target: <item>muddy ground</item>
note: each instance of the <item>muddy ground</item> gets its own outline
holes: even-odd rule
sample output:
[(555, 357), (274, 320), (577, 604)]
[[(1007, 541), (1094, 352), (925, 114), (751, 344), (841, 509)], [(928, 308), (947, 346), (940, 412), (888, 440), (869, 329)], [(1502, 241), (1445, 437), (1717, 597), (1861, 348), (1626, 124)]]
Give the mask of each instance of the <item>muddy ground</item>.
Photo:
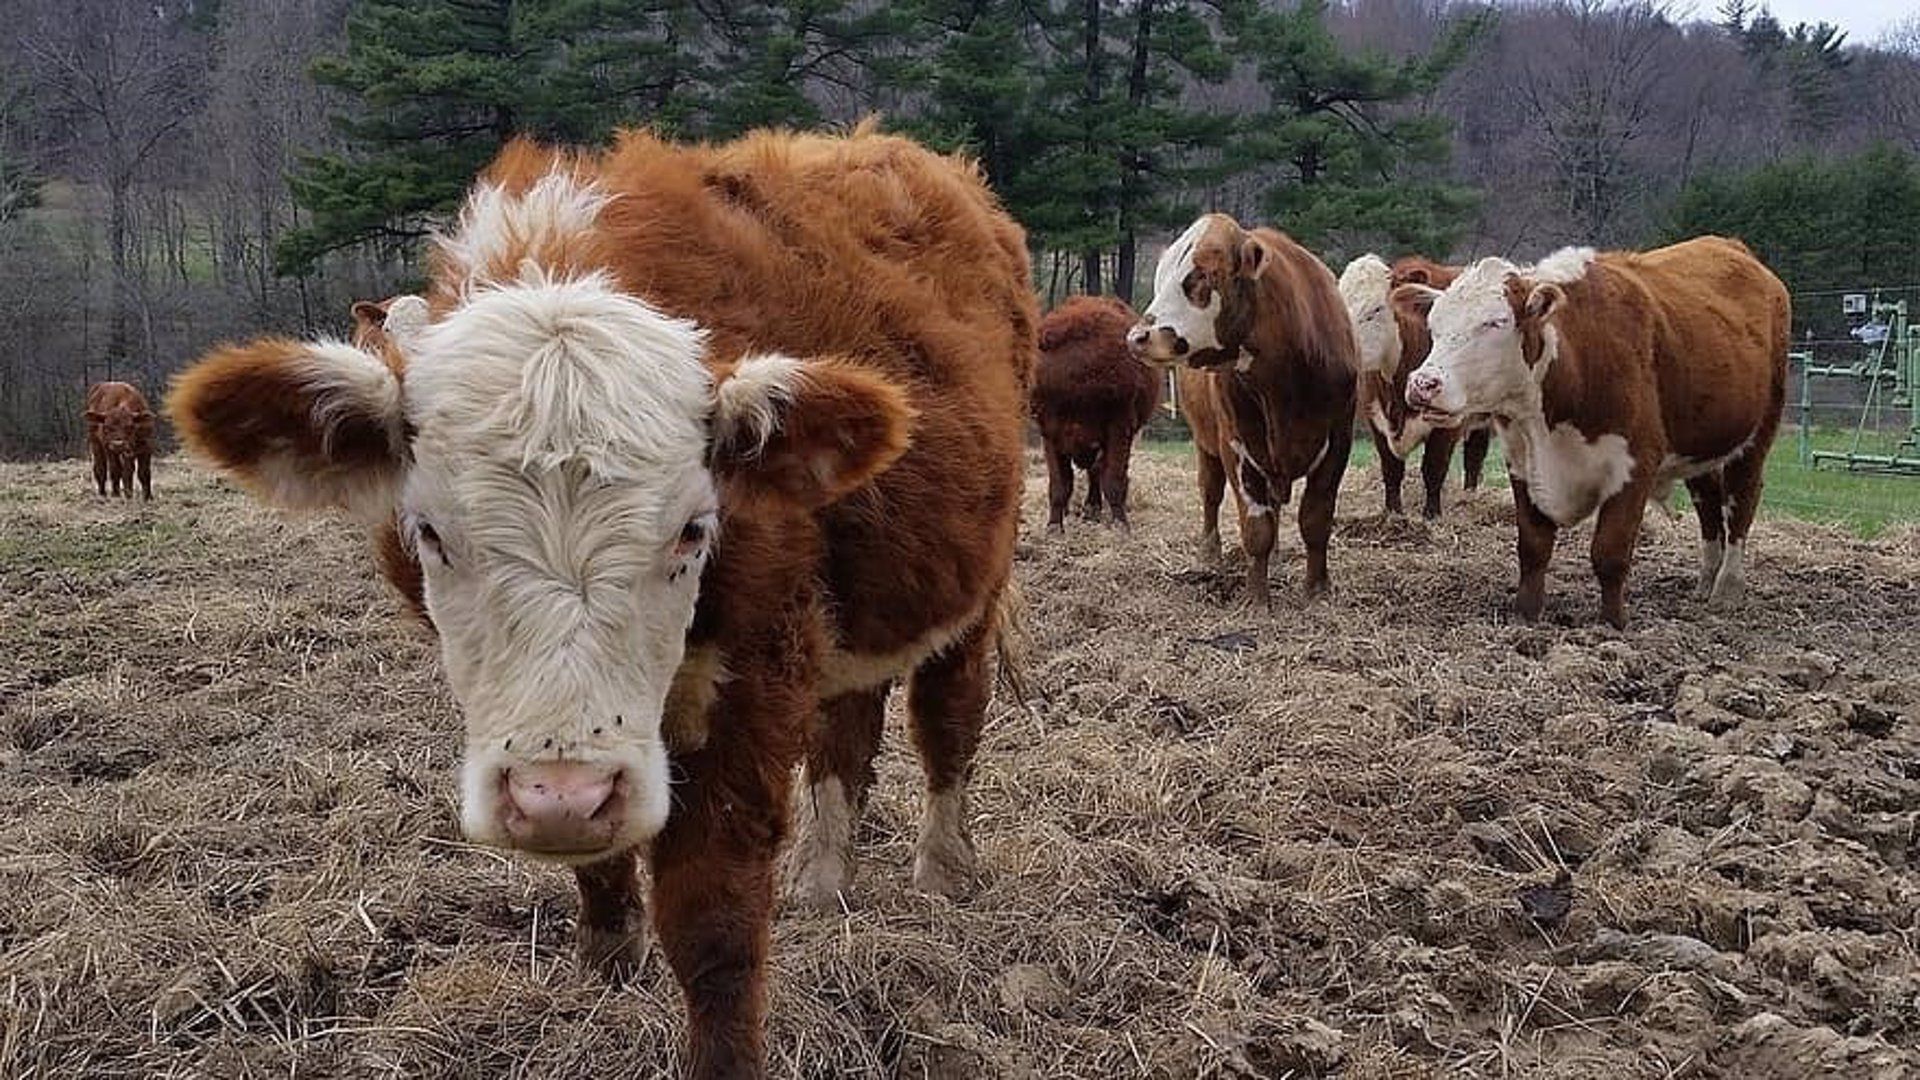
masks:
[[(1192, 572), (1196, 499), (1183, 457), (1139, 454), (1132, 538), (1075, 521), (1064, 541), (1040, 537), (1045, 483), (1034, 469), (1019, 566), (1034, 644), (1031, 702), (997, 704), (973, 792), (983, 886), (958, 904), (906, 887), (919, 772), (893, 726), (847, 912), (779, 919), (770, 1040), (776, 1075), (814, 1077), (1859, 1077), (1920, 1077), (1920, 841), (1920, 530), (1896, 529), (1869, 543), (1817, 526), (1767, 519), (1755, 533), (1745, 610), (1711, 614), (1688, 598), (1695, 558), (1690, 525), (1651, 519), (1638, 556), (1629, 631), (1601, 628), (1580, 532), (1563, 541), (1542, 626), (1510, 620), (1512, 513), (1506, 492), (1455, 493), (1440, 523), (1382, 519), (1375, 475), (1350, 475), (1333, 552), (1336, 596), (1302, 610), (1290, 522), (1271, 617), (1238, 606), (1233, 574)], [(0, 466), (0, 1077), (654, 1076), (674, 1065), (680, 1005), (657, 956), (638, 989), (609, 992), (573, 965), (571, 876), (463, 844), (452, 802), (458, 723), (420, 633), (401, 617), (348, 526), (269, 515), (176, 459), (160, 462), (151, 506), (92, 497), (80, 463)]]

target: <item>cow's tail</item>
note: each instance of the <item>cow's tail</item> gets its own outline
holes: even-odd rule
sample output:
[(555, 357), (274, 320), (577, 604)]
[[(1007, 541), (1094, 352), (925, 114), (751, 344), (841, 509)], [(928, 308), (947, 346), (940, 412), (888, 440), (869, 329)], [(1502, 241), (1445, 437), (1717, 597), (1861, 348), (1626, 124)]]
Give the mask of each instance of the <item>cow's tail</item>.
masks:
[(1010, 574), (997, 596), (990, 618), (999, 679), (1019, 707), (1024, 708), (1031, 697), (1027, 666), (1031, 655), (1030, 640), (1026, 627), (1024, 597), (1014, 577)]

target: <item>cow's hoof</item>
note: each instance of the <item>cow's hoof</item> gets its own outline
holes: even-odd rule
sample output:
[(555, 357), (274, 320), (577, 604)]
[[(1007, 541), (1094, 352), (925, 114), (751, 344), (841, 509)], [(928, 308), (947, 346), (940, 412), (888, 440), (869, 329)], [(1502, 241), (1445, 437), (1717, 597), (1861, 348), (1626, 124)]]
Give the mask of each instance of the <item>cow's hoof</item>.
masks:
[(627, 919), (627, 925), (622, 929), (600, 928), (583, 925), (579, 928), (576, 946), (578, 960), (582, 967), (616, 986), (628, 986), (637, 981), (644, 967), (649, 947), (648, 938), (642, 917), (636, 912)]
[(821, 912), (836, 912), (844, 909), (844, 896), (849, 892), (853, 875), (852, 867), (846, 858), (821, 852), (803, 851), (795, 853), (805, 858), (797, 860), (789, 878), (787, 895), (790, 904), (800, 909)]
[(926, 843), (916, 852), (912, 874), (912, 884), (918, 891), (957, 899), (971, 892), (977, 879), (977, 859), (970, 840), (962, 836), (960, 846), (942, 845), (936, 850)]
[(977, 875), (977, 855), (966, 820), (966, 805), (963, 789), (954, 788), (944, 792), (928, 794), (924, 808), (921, 832), (916, 846), (912, 875), (913, 886), (920, 891), (951, 897), (961, 896), (970, 891)]
[(1064, 526), (1059, 522), (1051, 522), (1046, 526), (1045, 533), (1047, 537), (1058, 537), (1064, 535)]

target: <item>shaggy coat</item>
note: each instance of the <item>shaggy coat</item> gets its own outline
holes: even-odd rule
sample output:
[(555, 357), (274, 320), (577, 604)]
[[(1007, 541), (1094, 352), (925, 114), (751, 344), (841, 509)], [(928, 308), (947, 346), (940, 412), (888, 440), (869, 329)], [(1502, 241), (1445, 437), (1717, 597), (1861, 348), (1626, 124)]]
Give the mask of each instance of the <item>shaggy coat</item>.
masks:
[(144, 396), (133, 386), (120, 382), (101, 382), (90, 387), (86, 396), (85, 416), (94, 477), (99, 495), (108, 496), (110, 482), (112, 496), (133, 497), (136, 475), (144, 498), (151, 500), (151, 463), (154, 447), (155, 418)]
[(1075, 466), (1089, 474), (1084, 516), (1097, 521), (1104, 498), (1116, 525), (1127, 527), (1128, 468), (1135, 437), (1150, 419), (1160, 400), (1162, 376), (1130, 353), (1125, 337), (1138, 316), (1125, 302), (1113, 297), (1075, 296), (1045, 316), (1039, 330), (1040, 357), (1030, 406), (1045, 445), (1049, 474), (1049, 531), (1060, 531), (1071, 496)]
[[(775, 855), (788, 833), (794, 765), (807, 763), (806, 830), (794, 858), (800, 900), (837, 906), (851, 876), (853, 828), (871, 782), (889, 687), (906, 678), (910, 721), (926, 775), (925, 817), (912, 872), (921, 888), (955, 893), (973, 873), (964, 794), (990, 691), (993, 652), (1008, 605), (1037, 317), (1024, 238), (971, 166), (864, 128), (846, 137), (762, 133), (719, 146), (680, 146), (628, 132), (606, 153), (571, 154), (522, 142), (510, 144), (477, 183), (460, 224), (440, 245), (420, 319), (403, 329), (361, 310), (362, 347), (270, 341), (217, 352), (180, 379), (169, 404), (189, 444), (276, 502), (351, 507), (379, 531), (384, 571), (436, 628), (468, 729), (462, 813), (470, 834), (573, 862), (581, 894), (580, 943), (584, 957), (614, 976), (632, 975), (643, 956), (640, 860), (651, 863), (653, 923), (688, 1006), (693, 1076), (760, 1076)], [(550, 635), (551, 612), (567, 613), (575, 663), (558, 670), (513, 635)], [(600, 662), (600, 622), (629, 618), (646, 650)], [(508, 614), (479, 626), (463, 589)], [(556, 699), (571, 709), (540, 727), (524, 718)], [(506, 480), (480, 501), (459, 495), (484, 475)], [(582, 696), (520, 693), (514, 684), (577, 686)], [(623, 524), (603, 533), (582, 516), (598, 506)], [(468, 653), (508, 649), (499, 676)], [(539, 519), (501, 527), (516, 499)], [(497, 544), (514, 553), (470, 570)], [(671, 800), (656, 751), (671, 756)], [(603, 709), (595, 693), (626, 685)], [(654, 606), (630, 612), (635, 588)]]
[(1444, 292), (1416, 283), (1395, 290), (1395, 303), (1425, 312), (1435, 340), (1429, 359), (1408, 378), (1407, 399), (1423, 418), (1443, 426), (1490, 417), (1506, 444), (1518, 518), (1520, 578), (1515, 607), (1524, 618), (1536, 619), (1543, 610), (1545, 573), (1558, 530), (1596, 516), (1591, 555), (1606, 621), (1625, 626), (1625, 584), (1646, 504), (1683, 480), (1692, 494), (1702, 533), (1701, 597), (1721, 604), (1738, 598), (1744, 586), (1744, 542), (1759, 502), (1765, 464), (1785, 399), (1790, 298), (1783, 284), (1740, 241), (1708, 236), (1643, 253), (1566, 249), (1525, 270), (1498, 259), (1483, 260), (1463, 272)]
[(1339, 485), (1348, 463), (1356, 405), (1357, 361), (1353, 329), (1332, 274), (1316, 257), (1273, 229), (1243, 230), (1230, 216), (1203, 216), (1166, 250), (1157, 266), (1155, 301), (1128, 339), (1139, 354), (1155, 362), (1203, 369), (1213, 396), (1194, 391), (1200, 382), (1188, 376), (1180, 386), (1183, 401), (1193, 400), (1209, 419), (1195, 429), (1204, 517), (1203, 557), (1218, 552), (1217, 510), (1224, 486), (1231, 483), (1240, 512), (1242, 544), (1249, 558), (1248, 596), (1258, 607), (1270, 607), (1268, 564), (1277, 534), (1275, 511), (1290, 502), (1293, 484), (1304, 477), (1298, 524), (1307, 555), (1303, 591), (1311, 598), (1330, 588), (1327, 555)]

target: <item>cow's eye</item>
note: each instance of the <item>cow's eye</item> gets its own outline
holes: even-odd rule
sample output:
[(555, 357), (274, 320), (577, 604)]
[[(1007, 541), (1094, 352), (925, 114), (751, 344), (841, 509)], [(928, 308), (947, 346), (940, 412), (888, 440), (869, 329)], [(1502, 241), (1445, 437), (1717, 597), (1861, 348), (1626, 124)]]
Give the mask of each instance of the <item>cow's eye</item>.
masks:
[(1486, 321), (1481, 328), (1491, 330), (1504, 328), (1507, 324), (1506, 320), (1502, 318), (1497, 318)]
[(693, 554), (701, 549), (710, 541), (717, 524), (717, 517), (714, 512), (708, 511), (695, 516), (687, 521), (680, 531), (675, 544), (675, 554), (682, 556)]

